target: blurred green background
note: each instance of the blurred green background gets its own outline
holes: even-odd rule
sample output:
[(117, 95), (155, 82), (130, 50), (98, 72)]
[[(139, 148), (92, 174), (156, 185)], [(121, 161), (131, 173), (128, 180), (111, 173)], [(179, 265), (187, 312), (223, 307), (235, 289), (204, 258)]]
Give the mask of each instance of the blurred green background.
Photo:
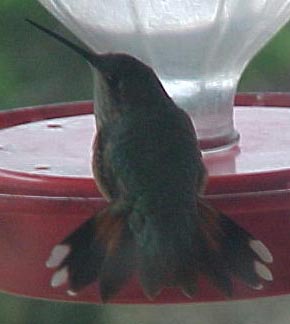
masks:
[[(91, 99), (92, 97), (90, 72), (86, 63), (76, 55), (72, 55), (71, 51), (67, 49), (32, 29), (24, 20), (25, 16), (32, 18), (55, 30), (61, 30), (63, 34), (68, 33), (34, 0), (1, 0), (0, 5), (0, 109), (37, 105), (45, 103)], [(107, 323), (106, 317), (108, 306), (83, 305), (56, 303), (22, 298), (0, 294), (0, 323), (4, 324), (69, 323), (75, 324), (80, 323)], [(287, 24), (277, 35), (256, 57), (248, 67), (243, 76), (239, 87), (239, 91), (290, 91), (290, 24)]]

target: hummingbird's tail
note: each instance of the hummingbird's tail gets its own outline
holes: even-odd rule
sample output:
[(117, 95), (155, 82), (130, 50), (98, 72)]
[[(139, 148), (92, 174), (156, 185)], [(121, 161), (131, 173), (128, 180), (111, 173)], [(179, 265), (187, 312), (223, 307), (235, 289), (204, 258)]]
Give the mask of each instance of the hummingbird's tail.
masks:
[(148, 217), (144, 217), (145, 221), (136, 223), (144, 223), (142, 230), (133, 229), (137, 243), (136, 247), (139, 258), (139, 276), (145, 293), (149, 298), (153, 298), (165, 287), (178, 287), (185, 295), (190, 297), (194, 295), (197, 289), (198, 278), (200, 274), (205, 274), (215, 286), (228, 296), (233, 294), (233, 283), (232, 278), (236, 277), (254, 289), (262, 289), (264, 281), (269, 281), (273, 279), (270, 271), (265, 264), (272, 262), (272, 255), (263, 243), (255, 238), (228, 217), (211, 207), (200, 197), (197, 203), (197, 212), (194, 216), (190, 211), (184, 210), (182, 216), (176, 217), (168, 211), (162, 221), (158, 221), (156, 216), (148, 220)]
[(52, 249), (51, 254), (46, 263), (48, 268), (57, 269), (51, 280), (51, 286), (58, 287), (67, 284), (68, 288), (67, 293), (72, 296), (85, 287), (98, 279), (100, 284), (100, 293), (102, 301), (105, 302), (109, 299), (116, 293), (132, 274), (135, 267), (135, 245), (132, 234), (124, 216), (125, 209), (119, 208), (115, 206), (109, 206), (83, 224), (70, 235)]
[(54, 247), (47, 262), (47, 267), (56, 269), (51, 281), (52, 287), (57, 287), (67, 283), (69, 288), (68, 294), (72, 295), (94, 281), (99, 280), (101, 299), (105, 302), (120, 290), (133, 273), (137, 269), (144, 292), (150, 298), (154, 298), (163, 288), (172, 286), (180, 288), (185, 295), (190, 297), (196, 292), (198, 277), (200, 273), (206, 274), (212, 282), (228, 296), (233, 293), (232, 276), (237, 277), (254, 289), (261, 289), (263, 280), (272, 281), (272, 276), (270, 271), (264, 263), (272, 263), (272, 255), (262, 242), (257, 240), (242, 228), (227, 217), (207, 205), (201, 198), (198, 202), (199, 220), (193, 223), (194, 230), (180, 219), (175, 225), (161, 224), (160, 228), (151, 222), (157, 218), (144, 219), (144, 215), (134, 216), (131, 211), (125, 206), (110, 205), (94, 217), (88, 220), (62, 242)]
[[(227, 216), (211, 207), (203, 200), (199, 198), (198, 205), (199, 211), (201, 218), (201, 231), (206, 242), (207, 250), (203, 259), (201, 270), (221, 289), (228, 295), (232, 295), (232, 285), (231, 276), (236, 277), (245, 283), (250, 287), (256, 289), (263, 289), (263, 280), (268, 281), (273, 281), (271, 272), (265, 264), (273, 262), (272, 255), (266, 246), (260, 241), (256, 239), (250, 234)], [(220, 276), (220, 270), (224, 274)]]

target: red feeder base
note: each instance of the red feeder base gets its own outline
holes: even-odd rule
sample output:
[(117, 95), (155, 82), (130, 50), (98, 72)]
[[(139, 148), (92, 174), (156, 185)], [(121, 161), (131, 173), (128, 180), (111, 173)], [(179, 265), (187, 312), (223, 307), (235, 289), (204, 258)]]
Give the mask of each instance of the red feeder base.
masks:
[[(94, 119), (92, 115), (92, 103), (88, 102), (55, 105), (0, 112), (0, 290), (12, 293), (34, 297), (69, 301), (100, 302), (97, 283), (86, 288), (75, 297), (68, 296), (64, 287), (54, 289), (50, 287), (51, 270), (45, 268), (45, 262), (53, 246), (59, 242), (71, 231), (106, 204), (96, 189), (90, 170), (90, 161), (91, 143), (94, 131)], [(286, 94), (239, 95), (236, 102), (235, 115), (236, 130), (242, 135), (238, 145), (224, 151), (204, 154), (204, 159), (209, 171), (210, 177), (207, 194), (212, 204), (221, 209), (268, 246), (274, 256), (274, 262), (271, 268), (274, 278), (273, 282), (260, 291), (253, 290), (236, 281), (234, 299), (245, 299), (290, 294), (290, 255), (289, 251), (290, 239), (290, 110), (281, 107), (290, 107), (290, 96)], [(224, 300), (223, 296), (202, 277), (196, 296), (191, 300), (182, 295), (177, 289), (166, 289), (155, 299), (153, 303), (181, 303)], [(144, 296), (137, 279), (133, 278), (112, 301), (116, 303), (152, 303)]]

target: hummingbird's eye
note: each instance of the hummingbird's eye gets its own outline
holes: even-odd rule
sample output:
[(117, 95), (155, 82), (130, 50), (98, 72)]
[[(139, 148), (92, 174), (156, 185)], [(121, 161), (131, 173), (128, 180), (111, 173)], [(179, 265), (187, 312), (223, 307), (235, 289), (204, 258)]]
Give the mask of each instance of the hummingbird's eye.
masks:
[(115, 76), (110, 74), (110, 75), (107, 76), (107, 80), (109, 84), (112, 89), (117, 89), (119, 86), (119, 78)]
[(107, 80), (109, 85), (111, 88), (112, 89), (116, 91), (121, 92), (123, 91), (123, 87), (124, 83), (123, 80), (118, 77), (119, 76), (109, 75), (111, 76), (107, 76)]

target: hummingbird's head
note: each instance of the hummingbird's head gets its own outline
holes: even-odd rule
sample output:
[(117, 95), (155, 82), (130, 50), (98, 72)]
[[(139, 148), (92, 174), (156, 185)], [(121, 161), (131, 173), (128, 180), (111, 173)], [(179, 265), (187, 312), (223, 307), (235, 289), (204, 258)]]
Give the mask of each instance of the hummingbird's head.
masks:
[(96, 98), (103, 96), (109, 97), (117, 110), (121, 113), (133, 109), (134, 111), (139, 110), (147, 110), (158, 105), (161, 100), (166, 100), (168, 96), (155, 73), (151, 68), (142, 62), (135, 58), (126, 54), (105, 54), (97, 56), (95, 61), (91, 63), (95, 71), (94, 74), (98, 82), (95, 83), (96, 88), (101, 87), (96, 94)]
[(120, 115), (132, 110), (142, 112), (146, 114), (151, 113), (147, 110), (155, 110), (159, 107), (163, 107), (162, 102), (168, 100), (169, 98), (157, 76), (151, 68), (137, 59), (127, 54), (97, 54), (77, 46), (60, 35), (32, 21), (27, 19), (29, 23), (51, 36), (75, 51), (87, 60), (93, 68), (93, 72), (95, 80), (95, 112), (100, 122), (112, 121)]

